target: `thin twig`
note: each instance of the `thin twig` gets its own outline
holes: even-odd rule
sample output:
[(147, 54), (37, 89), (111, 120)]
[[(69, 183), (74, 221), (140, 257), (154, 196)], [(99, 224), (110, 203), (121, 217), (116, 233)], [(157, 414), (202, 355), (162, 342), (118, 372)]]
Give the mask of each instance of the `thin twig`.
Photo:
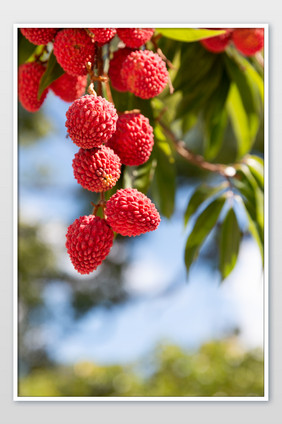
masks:
[(163, 122), (159, 120), (159, 123), (168, 137), (171, 139), (177, 152), (184, 158), (191, 163), (204, 170), (217, 173), (227, 178), (234, 177), (237, 171), (231, 166), (226, 165), (222, 164), (214, 164), (206, 161), (201, 155), (195, 154), (188, 149), (185, 145), (184, 141), (177, 139), (175, 135)]

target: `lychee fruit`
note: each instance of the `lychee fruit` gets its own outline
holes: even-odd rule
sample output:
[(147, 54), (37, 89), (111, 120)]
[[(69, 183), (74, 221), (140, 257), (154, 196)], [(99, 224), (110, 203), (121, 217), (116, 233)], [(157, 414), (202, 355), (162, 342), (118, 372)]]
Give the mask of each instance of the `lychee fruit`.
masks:
[(109, 68), (108, 75), (110, 79), (111, 84), (114, 89), (121, 92), (125, 92), (127, 91), (127, 87), (126, 86), (123, 82), (121, 78), (121, 69), (124, 61), (133, 50), (128, 48), (122, 48), (115, 51), (112, 58), (109, 63)]
[(81, 274), (88, 274), (95, 270), (99, 266), (109, 253), (113, 243), (114, 233), (105, 220), (99, 217), (92, 215), (88, 216), (82, 216), (74, 221), (68, 228), (66, 236), (66, 247), (72, 263), (75, 269)]
[(70, 137), (77, 146), (86, 149), (92, 149), (93, 147), (97, 147), (108, 141), (116, 130), (116, 124), (118, 117), (115, 107), (103, 97), (92, 95), (86, 95), (72, 102), (66, 114), (67, 119), (65, 124)]
[(100, 147), (89, 149), (81, 149), (76, 153), (72, 163), (74, 174), (74, 176), (79, 184), (86, 189), (93, 192), (103, 192), (112, 188), (116, 183), (120, 176), (121, 170), (121, 161), (117, 154), (115, 154), (113, 150), (103, 145)]
[(67, 73), (73, 76), (87, 75), (87, 70), (86, 66), (87, 62), (94, 63), (95, 44), (92, 38), (88, 35), (84, 29), (78, 28), (67, 28), (59, 31), (54, 40), (54, 54), (58, 62), (64, 70)]
[(160, 222), (160, 216), (155, 206), (147, 196), (135, 189), (129, 188), (118, 190), (106, 203), (105, 215), (108, 223), (114, 231), (124, 236), (137, 236), (144, 233), (155, 230), (158, 226)]
[(39, 45), (45, 45), (53, 40), (55, 36), (58, 31), (58, 28), (21, 28), (20, 30), (24, 37), (28, 39), (32, 44)]
[(126, 89), (142, 99), (148, 99), (159, 95), (165, 87), (168, 81), (168, 73), (165, 62), (161, 58), (159, 55), (148, 50), (136, 50), (129, 54), (128, 57), (124, 60), (121, 71), (121, 76), (123, 84), (128, 88)]
[(232, 35), (232, 39), (235, 46), (238, 50), (246, 56), (251, 56), (263, 49), (264, 43), (264, 28), (239, 28), (235, 29)]
[(89, 32), (90, 31), (93, 33), (94, 37), (94, 41), (98, 43), (101, 46), (111, 41), (116, 34), (116, 29), (114, 28), (89, 28)]
[(41, 78), (44, 73), (46, 69), (42, 64), (35, 62), (29, 62), (19, 66), (18, 75), (18, 90), (19, 100), (21, 104), (27, 111), (31, 112), (35, 112), (39, 110), (45, 99), (48, 92), (48, 87), (44, 90), (39, 100), (38, 95), (39, 86)]
[[(228, 45), (230, 43), (233, 30), (234, 29), (228, 29), (222, 28), (222, 30), (223, 30), (227, 31), (225, 33), (220, 35), (200, 40), (200, 43), (209, 51), (215, 53), (220, 53), (224, 51)], [(221, 28), (212, 28), (220, 30)]]
[(154, 141), (153, 128), (150, 126), (149, 119), (140, 113), (126, 113), (120, 115), (118, 119), (116, 131), (109, 141), (107, 142), (107, 146), (111, 147), (120, 158), (121, 162), (125, 165), (136, 166), (143, 164), (149, 159), (153, 147)]
[(72, 102), (82, 96), (85, 92), (87, 84), (87, 75), (79, 76), (73, 76), (65, 73), (51, 83), (50, 87), (55, 94), (63, 100), (67, 102)]
[(118, 37), (122, 40), (127, 47), (135, 48), (139, 48), (140, 47), (145, 43), (150, 40), (154, 32), (154, 28), (117, 28), (117, 33)]

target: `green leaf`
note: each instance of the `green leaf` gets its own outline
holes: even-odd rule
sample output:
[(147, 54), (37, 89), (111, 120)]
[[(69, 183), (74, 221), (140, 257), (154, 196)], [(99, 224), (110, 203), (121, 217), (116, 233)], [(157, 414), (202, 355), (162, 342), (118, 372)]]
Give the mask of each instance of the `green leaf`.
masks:
[(190, 218), (197, 210), (200, 205), (208, 199), (223, 190), (228, 186), (224, 183), (214, 187), (209, 186), (205, 184), (199, 185), (194, 192), (189, 200), (184, 216), (184, 222), (185, 226), (186, 226)]
[(197, 83), (210, 74), (211, 69), (214, 63), (218, 60), (218, 56), (210, 53), (205, 49), (198, 43), (187, 44), (182, 45), (180, 62), (178, 67), (178, 71), (174, 79), (172, 80), (175, 91), (180, 90), (187, 91), (191, 91)]
[(241, 178), (241, 181), (234, 179), (233, 182), (235, 186), (240, 191), (241, 195), (241, 200), (244, 206), (247, 216), (249, 223), (249, 229), (252, 234), (257, 242), (259, 246), (263, 260), (264, 231), (264, 198), (263, 193), (258, 184), (247, 165), (241, 164), (237, 172), (237, 176)]
[(155, 155), (151, 154), (150, 158), (147, 162), (142, 165), (134, 167), (126, 166), (124, 172), (123, 177), (124, 187), (136, 188), (137, 190), (142, 192), (146, 194), (149, 188), (153, 178), (155, 170), (156, 164), (156, 160), (152, 157)]
[(259, 227), (257, 222), (253, 219), (249, 210), (249, 209), (246, 204), (241, 197), (238, 200), (241, 204), (243, 207), (247, 217), (249, 226), (248, 227), (249, 231), (258, 245), (260, 251), (263, 267), (264, 265), (264, 241), (263, 233)]
[(227, 126), (228, 118), (227, 111), (225, 107), (230, 87), (230, 80), (226, 72), (223, 71), (222, 79), (219, 85), (210, 98), (207, 104), (205, 111), (205, 140), (205, 147), (204, 154), (205, 158), (209, 161), (213, 160), (218, 154), (222, 146), (226, 127)]
[(209, 73), (203, 76), (203, 78), (196, 83), (190, 90), (186, 90), (185, 86), (185, 93), (183, 90), (183, 97), (178, 106), (176, 113), (176, 117), (179, 118), (185, 115), (190, 112), (199, 112), (208, 103), (211, 96), (218, 88), (220, 84), (222, 76), (223, 70), (223, 65), (219, 57), (214, 63)]
[(256, 156), (252, 155), (248, 155), (244, 160), (245, 164), (246, 163), (250, 170), (257, 183), (262, 191), (264, 190), (264, 167), (263, 160), (260, 158)]
[(179, 41), (189, 42), (193, 42), (198, 41), (205, 38), (208, 38), (220, 35), (225, 33), (225, 30), (216, 30), (200, 29), (178, 28), (157, 28), (157, 32), (168, 38), (173, 39)]
[(58, 63), (55, 56), (53, 52), (52, 52), (49, 58), (46, 70), (42, 76), (40, 81), (38, 93), (38, 98), (39, 100), (43, 92), (52, 82), (58, 78), (63, 74), (64, 74), (64, 71)]
[(259, 99), (258, 89), (253, 80), (243, 67), (235, 61), (226, 55), (224, 55), (224, 58), (227, 70), (233, 82), (230, 91), (228, 99), (228, 109), (234, 131), (238, 144), (238, 157), (241, 157), (248, 153), (253, 145), (259, 128), (261, 111), (261, 103)]
[(222, 196), (212, 201), (203, 212), (199, 215), (193, 228), (187, 240), (185, 250), (185, 263), (188, 275), (191, 266), (193, 262), (197, 257), (201, 246), (205, 240), (208, 235), (214, 227), (219, 217), (221, 211), (225, 202), (225, 198), (226, 197)]
[(219, 266), (221, 273), (223, 280), (229, 275), (236, 265), (239, 249), (241, 237), (242, 236), (235, 213), (233, 209), (229, 209), (226, 215), (222, 224), (220, 236), (220, 261)]
[(176, 183), (175, 162), (170, 145), (163, 133), (161, 128), (158, 124), (154, 129), (155, 135), (155, 142), (153, 152), (157, 164), (155, 170), (153, 191), (154, 189), (154, 197), (160, 209), (161, 214), (169, 218), (172, 214), (174, 210)]
[(232, 82), (227, 102), (227, 106), (232, 125), (237, 141), (238, 157), (242, 157), (251, 150), (253, 144), (256, 136), (259, 124), (259, 120), (258, 116), (254, 113), (248, 113), (245, 108), (239, 91), (237, 86)]

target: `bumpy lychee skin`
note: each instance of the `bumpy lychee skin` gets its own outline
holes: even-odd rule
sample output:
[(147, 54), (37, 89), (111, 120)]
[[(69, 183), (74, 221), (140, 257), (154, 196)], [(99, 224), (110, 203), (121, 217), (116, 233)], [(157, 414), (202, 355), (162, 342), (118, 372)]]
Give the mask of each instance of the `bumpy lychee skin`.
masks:
[(150, 126), (149, 119), (139, 113), (127, 113), (119, 116), (117, 123), (117, 127), (116, 131), (112, 137), (108, 142), (107, 145), (113, 149), (120, 158), (121, 162), (125, 165), (134, 166), (138, 166), (144, 163), (149, 159), (154, 143), (153, 128)]
[(64, 70), (67, 73), (73, 76), (87, 75), (86, 63), (89, 62), (94, 63), (95, 44), (92, 38), (88, 35), (84, 29), (76, 28), (67, 28), (59, 31), (54, 40), (54, 54), (58, 62)]
[(89, 30), (93, 33), (94, 37), (94, 41), (98, 43), (101, 46), (111, 41), (116, 34), (116, 29), (114, 28), (89, 28)]
[(235, 46), (238, 50), (246, 56), (251, 56), (263, 49), (264, 43), (264, 29), (256, 28), (240, 28), (235, 29), (232, 35), (232, 39)]
[(26, 38), (33, 44), (37, 45), (41, 45), (43, 44), (45, 45), (53, 40), (58, 30), (58, 28), (20, 28), (21, 32), (24, 36)]
[(93, 215), (88, 216), (82, 216), (74, 221), (68, 228), (66, 236), (66, 247), (72, 263), (75, 269), (81, 274), (88, 274), (95, 270), (99, 266), (109, 253), (113, 243), (114, 233), (105, 220)]
[(116, 90), (121, 92), (125, 92), (127, 91), (127, 87), (126, 86), (123, 82), (121, 78), (121, 70), (123, 63), (128, 56), (133, 50), (129, 48), (123, 48), (116, 50), (113, 55), (113, 57), (110, 61), (109, 66), (108, 76), (109, 76), (112, 87)]
[[(225, 33), (218, 36), (208, 38), (200, 40), (200, 43), (209, 51), (215, 53), (220, 53), (224, 51), (229, 44), (231, 40), (233, 29), (227, 29), (223, 28), (226, 32)], [(217, 28), (220, 30), (222, 28)]]
[(112, 188), (116, 183), (120, 176), (121, 170), (121, 161), (117, 154), (115, 154), (113, 150), (103, 145), (101, 147), (90, 149), (81, 149), (76, 153), (72, 163), (74, 174), (74, 176), (79, 184), (86, 189), (93, 192), (103, 192)]
[(137, 236), (144, 233), (155, 230), (158, 226), (160, 222), (160, 216), (155, 206), (147, 196), (135, 189), (128, 188), (118, 190), (107, 202), (105, 212), (108, 223), (114, 231), (124, 236)]
[(130, 53), (123, 63), (121, 71), (121, 76), (123, 84), (128, 88), (126, 89), (142, 99), (148, 99), (157, 96), (163, 91), (168, 81), (168, 73), (165, 62), (161, 58), (159, 55), (148, 50), (137, 50)]
[(18, 75), (18, 90), (19, 100), (21, 104), (27, 111), (31, 112), (35, 112), (39, 110), (45, 99), (48, 92), (48, 88), (44, 90), (39, 100), (38, 97), (38, 92), (39, 88), (40, 80), (45, 71), (45, 67), (41, 64), (36, 62), (29, 62), (19, 66)]
[(82, 96), (85, 92), (86, 87), (87, 83), (87, 76), (73, 76), (66, 73), (62, 75), (51, 84), (50, 87), (55, 94), (63, 100), (67, 102), (72, 102)]
[(93, 95), (86, 95), (74, 101), (70, 106), (66, 114), (67, 119), (65, 124), (70, 137), (77, 146), (86, 149), (97, 147), (108, 141), (116, 130), (116, 124), (118, 117), (115, 107), (105, 99), (99, 96), (97, 97)]
[(127, 47), (135, 48), (139, 48), (140, 47), (145, 43), (150, 40), (154, 33), (154, 29), (152, 28), (118, 28), (117, 30), (117, 34)]

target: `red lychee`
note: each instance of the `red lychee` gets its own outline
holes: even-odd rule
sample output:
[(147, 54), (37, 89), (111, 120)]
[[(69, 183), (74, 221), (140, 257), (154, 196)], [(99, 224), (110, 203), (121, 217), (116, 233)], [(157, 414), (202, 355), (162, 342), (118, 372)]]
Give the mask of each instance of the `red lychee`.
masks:
[(29, 62), (19, 66), (18, 75), (18, 90), (19, 100), (21, 104), (27, 111), (31, 112), (35, 112), (39, 110), (45, 99), (48, 92), (48, 87), (44, 90), (39, 100), (38, 95), (39, 86), (41, 78), (44, 73), (46, 69), (42, 64), (35, 62)]
[(89, 30), (93, 33), (94, 37), (94, 41), (98, 43), (101, 46), (111, 41), (112, 40), (116, 33), (116, 29), (114, 28), (89, 28)]
[(121, 170), (121, 161), (117, 154), (115, 154), (113, 150), (103, 145), (100, 147), (89, 149), (81, 149), (76, 153), (72, 164), (75, 178), (82, 187), (90, 191), (97, 192), (103, 192), (112, 188), (116, 183), (120, 176)]
[(145, 43), (150, 40), (154, 32), (154, 28), (117, 28), (117, 34), (127, 47), (134, 48), (139, 48)]
[(58, 31), (58, 28), (20, 28), (21, 32), (24, 36), (26, 38), (33, 44), (38, 45), (45, 45), (50, 42), (54, 39), (55, 35)]
[(124, 236), (136, 236), (156, 229), (160, 222), (160, 216), (155, 206), (147, 196), (135, 189), (129, 188), (118, 190), (106, 203), (105, 215), (106, 215), (108, 223), (114, 231)]
[(144, 99), (148, 99), (157, 96), (162, 92), (168, 81), (168, 73), (165, 62), (161, 58), (159, 55), (148, 50), (136, 50), (129, 54), (123, 63), (121, 71), (121, 76), (123, 84), (126, 86), (127, 90), (139, 97)]
[(125, 85), (122, 81), (121, 76), (121, 69), (124, 61), (133, 50), (128, 48), (123, 48), (116, 50), (113, 55), (113, 58), (110, 60), (109, 67), (108, 75), (110, 79), (111, 84), (113, 88), (121, 92), (123, 92), (127, 91), (127, 87)]
[(118, 155), (121, 161), (124, 165), (135, 166), (141, 165), (149, 159), (154, 143), (153, 128), (150, 126), (149, 119), (140, 113), (126, 113), (119, 116), (117, 123), (117, 127), (116, 131), (112, 137), (106, 144), (113, 149)]
[(68, 228), (66, 236), (66, 247), (72, 263), (75, 269), (81, 274), (88, 274), (93, 271), (99, 266), (109, 253), (113, 243), (114, 233), (105, 220), (99, 217), (92, 215), (88, 216), (82, 216), (74, 221)]
[(98, 146), (108, 141), (116, 130), (116, 124), (118, 117), (115, 107), (103, 97), (92, 95), (86, 95), (74, 101), (70, 106), (66, 114), (67, 119), (65, 124), (70, 137), (77, 146), (86, 149), (90, 149)]
[(87, 70), (86, 66), (87, 62), (91, 62), (93, 65), (95, 49), (95, 44), (91, 37), (86, 32), (84, 29), (76, 28), (67, 28), (59, 31), (55, 38), (54, 45), (54, 54), (58, 62), (64, 70), (67, 73), (73, 76), (87, 75)]
[(67, 102), (72, 102), (82, 96), (85, 92), (86, 87), (87, 83), (87, 75), (81, 76), (73, 76), (66, 73), (62, 75), (51, 84), (50, 87), (55, 94), (63, 100)]
[(260, 28), (239, 28), (235, 29), (232, 35), (232, 39), (235, 46), (238, 50), (246, 56), (251, 56), (263, 49), (264, 43), (264, 29)]
[(223, 52), (228, 45), (230, 43), (233, 30), (234, 29), (218, 28), (213, 28), (214, 30), (216, 29), (221, 30), (221, 29), (226, 31), (225, 33), (220, 35), (200, 40), (200, 43), (209, 51), (214, 53), (218, 53)]

